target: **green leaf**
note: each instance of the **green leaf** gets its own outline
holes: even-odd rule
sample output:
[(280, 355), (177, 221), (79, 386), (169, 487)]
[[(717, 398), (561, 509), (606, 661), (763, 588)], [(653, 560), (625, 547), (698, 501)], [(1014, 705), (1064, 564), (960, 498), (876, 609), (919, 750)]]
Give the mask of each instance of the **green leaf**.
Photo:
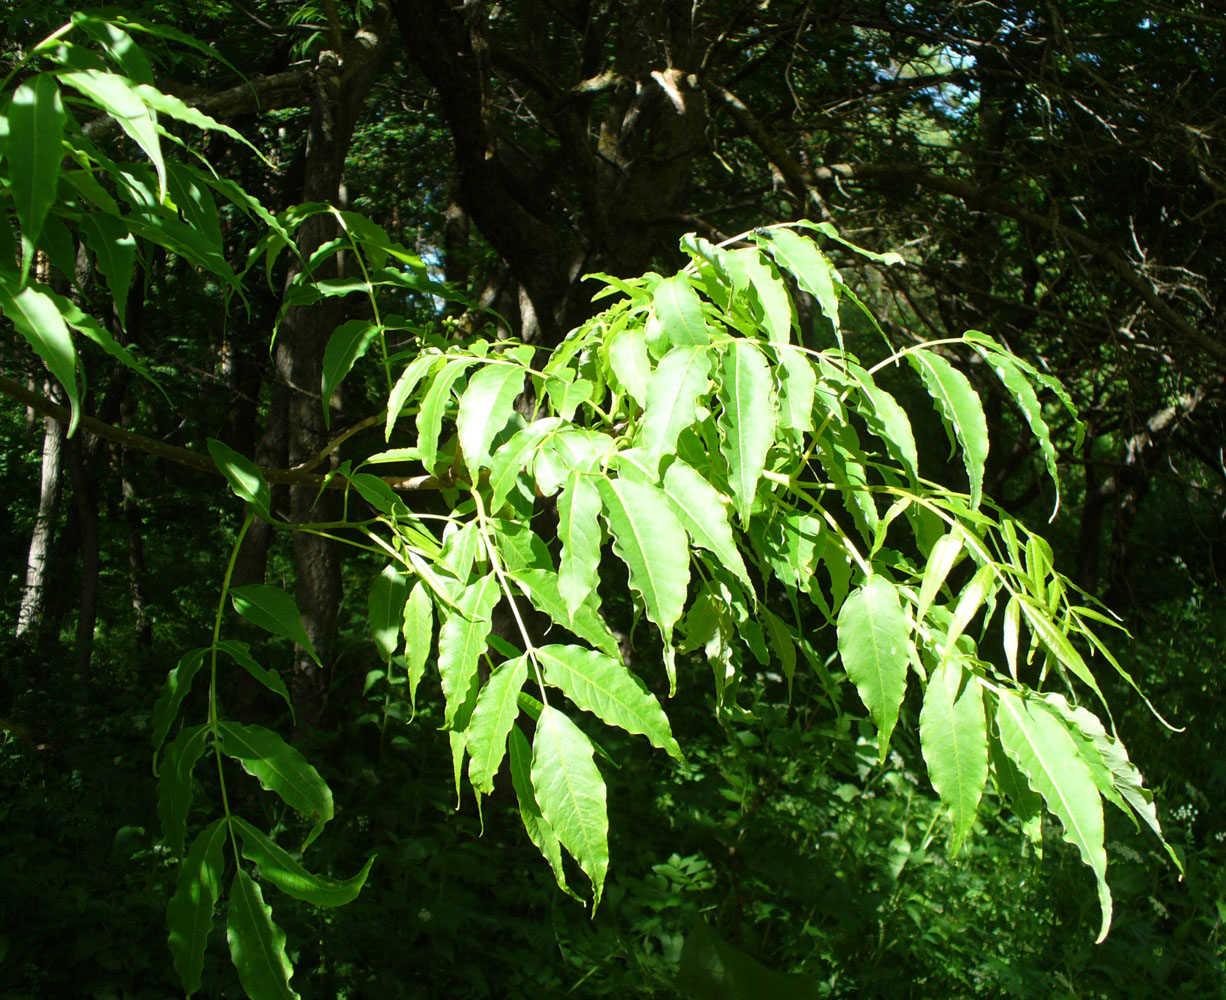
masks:
[(464, 459), (472, 483), (477, 483), (480, 468), (489, 465), (491, 460), (489, 449), (494, 438), (504, 427), (514, 411), (515, 401), (524, 389), (524, 370), (517, 365), (492, 363), (485, 366), (472, 377), (460, 399), (456, 423), (458, 436)]
[(175, 856), (183, 856), (185, 847), (186, 825), (193, 798), (193, 786), (192, 771), (205, 750), (209, 727), (202, 725), (182, 729), (176, 738), (167, 747), (164, 753), (159, 777), (157, 810), (166, 842)]
[(558, 575), (546, 569), (516, 569), (511, 575), (524, 590), (534, 608), (596, 648), (611, 656), (619, 656), (618, 640), (590, 603), (586, 603), (571, 613), (561, 598)]
[(704, 346), (710, 343), (710, 336), (702, 310), (702, 302), (685, 275), (679, 274), (662, 280), (656, 288), (653, 297), (653, 306), (657, 318), (667, 338), (667, 342), (675, 346)]
[(523, 470), (532, 460), (536, 449), (562, 425), (557, 418), (549, 417), (537, 420), (514, 432), (495, 452), (492, 458), (489, 480), (491, 495), (489, 508), (491, 512), (499, 512), (514, 488)]
[(955, 657), (941, 662), (930, 675), (920, 716), (920, 732), (921, 746), (931, 782), (949, 813), (954, 827), (950, 842), (950, 854), (956, 854), (972, 828), (988, 772), (988, 742), (981, 687), (973, 675), (966, 671)]
[(678, 994), (688, 1000), (774, 1000), (816, 1000), (822, 993), (816, 976), (805, 974), (786, 974), (767, 967), (744, 951), (722, 940), (710, 931), (700, 915), (686, 935), (681, 951), (677, 979)]
[(731, 279), (735, 291), (749, 294), (749, 299), (754, 305), (753, 313), (772, 344), (781, 345), (789, 343), (793, 319), (792, 302), (785, 285), (757, 248), (742, 248), (725, 253), (719, 261)]
[(370, 589), (368, 603), (368, 621), (372, 637), (384, 662), (389, 661), (398, 648), (408, 599), (408, 580), (406, 575), (396, 569), (395, 565), (388, 565), (374, 581)]
[(951, 444), (960, 449), (970, 485), (970, 505), (973, 510), (978, 507), (982, 494), (984, 469), (989, 447), (988, 429), (979, 397), (967, 378), (945, 359), (931, 351), (921, 350), (907, 354), (908, 361), (919, 373), (930, 395), (936, 403), (948, 429), (952, 433)]
[(278, 795), (286, 805), (300, 813), (315, 825), (307, 841), (308, 845), (334, 815), (333, 794), (318, 773), (301, 754), (275, 733), (262, 727), (223, 721), (218, 723), (219, 748), (223, 754), (237, 760), (246, 771), (258, 780), (263, 788)]
[(167, 905), (168, 941), (175, 969), (186, 993), (190, 996), (201, 988), (201, 976), (207, 942), (213, 926), (215, 908), (221, 894), (221, 881), (224, 869), (223, 848), (228, 830), (225, 819), (220, 817), (198, 834), (180, 865), (174, 894)]
[(768, 609), (763, 608), (763, 625), (770, 648), (780, 662), (788, 687), (788, 694), (790, 700), (797, 659), (796, 650), (798, 643), (797, 637), (786, 623)]
[(510, 766), (513, 785), (515, 789), (522, 821), (530, 839), (549, 863), (557, 884), (562, 891), (576, 900), (581, 899), (570, 887), (566, 880), (560, 842), (541, 812), (532, 784), (530, 774), (532, 749), (519, 726), (513, 726), (510, 735), (509, 745)]
[(641, 326), (623, 326), (614, 333), (607, 344), (609, 365), (621, 386), (640, 407), (646, 407), (648, 383), (651, 372), (644, 332)]
[(410, 701), (415, 713), (415, 695), (417, 688), (425, 673), (426, 664), (433, 646), (433, 602), (430, 598), (428, 587), (420, 581), (414, 584), (405, 607), (402, 629), (406, 646), (405, 657), (409, 683)]
[(218, 469), (225, 477), (236, 495), (251, 506), (256, 513), (266, 521), (271, 521), (271, 494), (269, 486), (261, 470), (247, 458), (216, 439), (208, 438), (208, 449)]
[[(615, 552), (628, 567), (630, 586), (642, 596), (648, 618), (661, 629), (666, 647), (670, 646), (673, 627), (684, 609), (690, 575), (688, 540), (684, 530), (663, 493), (654, 486), (619, 478), (614, 480), (599, 479), (598, 484)], [(670, 694), (675, 688), (675, 676), (670, 676)]]
[(1040, 447), (1050, 479), (1055, 489), (1055, 502), (1049, 520), (1054, 520), (1060, 506), (1060, 488), (1057, 451), (1051, 439), (1049, 427), (1043, 417), (1041, 404), (1031, 382), (1010, 354), (975, 346), (976, 350), (995, 372), (1012, 400), (1017, 406)]
[(840, 330), (839, 308), (833, 267), (813, 241), (788, 229), (781, 228), (770, 231), (767, 238), (760, 239), (760, 243), (766, 247), (779, 265), (794, 276), (800, 288), (814, 296), (824, 314), (831, 323), (837, 337)]
[(490, 573), (463, 590), (455, 602), (458, 609), (447, 614), (440, 626), (438, 667), (445, 700), (444, 727), (449, 728), (462, 728), (467, 719), (463, 717), (475, 697), (478, 680), (478, 659), (486, 647), (491, 624), (492, 611), (501, 595), (495, 574)]
[(345, 880), (337, 880), (316, 875), (307, 871), (294, 857), (261, 831), (238, 816), (232, 816), (231, 822), (241, 838), (243, 856), (258, 866), (260, 876), (293, 898), (318, 906), (333, 907), (344, 905), (355, 899), (364, 885), (375, 859), (372, 855), (357, 875)]
[(760, 349), (750, 341), (736, 340), (728, 345), (723, 354), (719, 395), (723, 408), (718, 421), (721, 437), (721, 449), (728, 463), (730, 484), (734, 495), (734, 503), (742, 524), (747, 523), (769, 448), (774, 439), (776, 408), (772, 398), (770, 369)]
[(293, 970), (286, 953), (284, 932), (273, 922), (271, 909), (264, 901), (260, 888), (240, 866), (236, 872), (231, 886), (228, 911), (227, 934), (232, 960), (243, 988), (250, 1000), (298, 1000), (299, 995), (290, 988), (289, 983)]
[(847, 674), (855, 684), (879, 731), (879, 759), (885, 761), (891, 733), (896, 723), (905, 692), (908, 666), (908, 625), (896, 588), (882, 576), (872, 576), (846, 599), (839, 613), (837, 629), (838, 650)]
[(134, 84), (123, 76), (87, 69), (61, 74), (60, 80), (93, 101), (111, 115), (119, 125), (147, 155), (155, 168), (159, 182), (159, 202), (165, 198), (167, 186), (167, 174), (158, 136), (156, 116), (134, 92)]
[(684, 527), (694, 546), (704, 549), (714, 554), (722, 566), (732, 572), (752, 591), (753, 587), (743, 560), (734, 538), (728, 516), (726, 500), (700, 473), (683, 461), (676, 459), (669, 466), (664, 476), (663, 489), (673, 512)]
[(927, 558), (915, 612), (916, 621), (922, 621), (941, 587), (945, 581), (962, 551), (964, 540), (963, 532), (954, 529), (937, 540)]
[(817, 378), (813, 365), (805, 354), (794, 348), (778, 348), (779, 364), (777, 372), (780, 382), (778, 390), (778, 420), (781, 427), (792, 430), (798, 445), (805, 434), (813, 430), (813, 410)]
[(336, 328), (330, 336), (324, 352), (321, 381), (321, 400), (325, 427), (330, 427), (331, 404), (332, 396), (357, 361), (364, 356), (370, 345), (383, 331), (383, 326), (361, 319), (347, 321)]
[(28, 342), (63, 388), (70, 407), (71, 414), (68, 432), (70, 436), (74, 433), (80, 416), (80, 392), (77, 382), (77, 354), (64, 318), (52, 297), (29, 286), (15, 292), (0, 274), (0, 310)]
[(630, 733), (645, 735), (652, 744), (680, 760), (684, 758), (673, 735), (668, 719), (658, 701), (637, 676), (627, 669), (621, 661), (601, 652), (572, 645), (555, 644), (539, 647), (536, 652), (547, 682), (560, 688), (577, 707), (594, 714), (607, 724), (621, 728)]
[(601, 551), (601, 532), (598, 519), (602, 505), (599, 491), (591, 477), (577, 472), (571, 475), (558, 499), (558, 537), (562, 544), (558, 574), (558, 587), (568, 612), (568, 619), (583, 605), (594, 590), (597, 582)]
[(1000, 690), (997, 723), (1003, 748), (1025, 775), (1032, 789), (1041, 795), (1049, 811), (1059, 819), (1063, 827), (1065, 840), (1076, 847), (1097, 880), (1102, 919), (1098, 942), (1105, 938), (1111, 924), (1112, 900), (1106, 880), (1107, 858), (1103, 842), (1104, 832), (1101, 798), (1087, 767), (1078, 754), (1076, 746), (1064, 724), (1051, 713), (1007, 690)]
[(466, 745), (470, 757), (468, 774), (470, 782), (477, 791), (487, 795), (493, 793), (495, 776), (507, 751), (507, 739), (519, 713), (518, 695), (528, 675), (528, 660), (526, 654), (507, 661), (493, 671), (478, 696), (467, 731)]
[(698, 419), (698, 401), (708, 390), (711, 361), (707, 349), (695, 346), (680, 346), (672, 349), (661, 360), (648, 379), (645, 408), (642, 420), (642, 440), (644, 448), (654, 467), (663, 455), (675, 453), (678, 435)]
[(445, 412), (450, 399), (453, 385), (477, 359), (472, 357), (448, 359), (444, 368), (433, 376), (419, 410), (416, 420), (418, 435), (417, 445), (421, 453), (423, 464), (428, 471), (433, 472), (437, 457), (438, 441)]
[(608, 824), (606, 806), (606, 786), (594, 762), (594, 749), (588, 737), (562, 712), (545, 704), (541, 710), (533, 742), (531, 781), (542, 815), (560, 842), (577, 862), (592, 884), (594, 909), (599, 903), (608, 867)]
[(316, 663), (321, 665), (303, 625), (301, 615), (293, 598), (285, 591), (277, 587), (261, 584), (252, 584), (231, 589), (231, 599), (235, 610), (249, 621), (271, 633), (290, 639), (304, 649)]
[(19, 85), (13, 92), (7, 110), (9, 134), (6, 155), (8, 166), (7, 175), (20, 227), (23, 246), (22, 282), (29, 271), (35, 246), (50, 208), (56, 201), (61, 162), (64, 156), (62, 138), (67, 117), (55, 76), (41, 73)]
[(227, 125), (218, 121), (194, 107), (189, 106), (175, 96), (165, 93), (142, 81), (133, 86), (131, 92), (150, 109), (192, 126), (201, 131), (217, 131), (245, 146), (265, 163), (269, 167), (275, 170), (276, 166), (253, 144), (239, 132)]
[(395, 383), (389, 396), (385, 427), (385, 440), (389, 440), (394, 427), (406, 402), (422, 379), (427, 376), (431, 368), (443, 358), (441, 354), (426, 353), (418, 356), (405, 368)]
[[(1069, 722), (1075, 733), (1092, 744), (1094, 756), (1108, 772), (1107, 779), (1111, 785), (1110, 794), (1104, 794), (1127, 813), (1125, 803), (1147, 824), (1162, 844), (1180, 872), (1184, 872), (1183, 862), (1164, 836), (1154, 803), (1152, 792), (1144, 786), (1142, 775), (1131, 761), (1122, 742), (1107, 732), (1100, 719), (1084, 707), (1070, 705), (1065, 697), (1057, 693), (1050, 692), (1043, 695), (1044, 701)], [(1093, 774), (1095, 767), (1090, 765), (1092, 775), (1098, 784), (1098, 777)]]
[(209, 651), (207, 647), (189, 651), (182, 656), (176, 666), (169, 671), (153, 710), (151, 732), (156, 771), (157, 754), (177, 717), (183, 700), (189, 692), (194, 678), (204, 661), (204, 657)]
[(914, 484), (919, 481), (917, 449), (911, 425), (906, 412), (891, 394), (877, 386), (867, 371), (857, 365), (849, 364), (846, 368), (854, 377), (868, 404), (867, 408), (859, 410), (870, 431), (884, 442), (890, 456), (902, 466)]
[(996, 586), (996, 569), (990, 562), (978, 568), (959, 596), (958, 602), (953, 611), (951, 620), (946, 632), (945, 655), (951, 655), (959, 638), (983, 605), (991, 598)]
[(288, 707), (293, 719), (294, 711), (289, 692), (284, 682), (278, 674), (263, 667), (252, 657), (247, 643), (231, 640), (218, 640), (216, 646), (242, 667), (256, 680), (266, 688), (281, 697)]

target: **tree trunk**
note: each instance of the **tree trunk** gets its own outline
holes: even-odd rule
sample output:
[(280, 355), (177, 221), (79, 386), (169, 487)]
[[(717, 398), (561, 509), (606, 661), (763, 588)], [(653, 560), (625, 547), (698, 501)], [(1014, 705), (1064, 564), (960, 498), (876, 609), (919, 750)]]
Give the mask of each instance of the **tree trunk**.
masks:
[[(341, 52), (322, 52), (317, 61), (311, 96), (311, 117), (306, 140), (302, 201), (336, 203), (340, 195), (344, 165), (358, 114), (376, 75), (378, 56), (386, 40), (387, 6), (377, 4), (370, 19)], [(290, 466), (306, 461), (328, 443), (320, 389), (324, 349), (331, 334), (345, 316), (339, 299), (328, 299), (314, 306), (289, 308), (279, 332), (275, 356), (277, 377), (285, 388), (284, 421), (279, 428), (276, 404), (270, 417), (268, 448), (279, 450), (281, 441)], [(334, 542), (305, 532), (295, 532), (293, 540), (297, 600), (307, 634), (321, 660), (328, 662), (342, 591), (339, 553)], [(329, 681), (323, 670), (302, 650), (296, 655), (291, 686), (299, 725), (316, 725), (321, 717)], [(289, 517), (295, 524), (335, 520), (335, 498), (329, 490), (320, 498), (314, 488), (290, 488)], [(304, 259), (337, 234), (334, 218), (323, 213), (305, 221), (297, 236), (297, 248)], [(315, 275), (323, 279), (339, 273), (336, 257), (320, 263)], [(267, 538), (257, 538), (253, 556)], [(250, 573), (250, 557), (244, 570)]]
[(36, 634), (42, 623), (49, 554), (54, 534), (54, 524), (60, 497), (64, 426), (48, 416), (44, 421), (44, 431), (39, 502), (30, 544), (23, 592), (17, 618), (16, 635), (21, 637), (32, 631)]

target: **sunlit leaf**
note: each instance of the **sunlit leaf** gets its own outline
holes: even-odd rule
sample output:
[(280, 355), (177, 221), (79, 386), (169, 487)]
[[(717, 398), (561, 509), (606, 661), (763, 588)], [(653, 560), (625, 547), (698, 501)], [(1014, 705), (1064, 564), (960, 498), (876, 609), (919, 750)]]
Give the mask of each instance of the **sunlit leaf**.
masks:
[(956, 854), (973, 825), (988, 772), (988, 745), (982, 691), (978, 681), (964, 669), (957, 658), (946, 658), (930, 673), (919, 720), (921, 745), (931, 782), (949, 813), (953, 826), (949, 852)]
[(492, 793), (496, 774), (506, 753), (508, 736), (519, 712), (518, 695), (528, 675), (528, 661), (525, 655), (506, 662), (492, 672), (479, 693), (467, 731), (466, 744), (470, 756), (468, 775), (473, 787), (484, 794)]
[(456, 423), (458, 436), (464, 460), (472, 482), (477, 483), (479, 469), (490, 464), (489, 447), (495, 436), (505, 426), (513, 411), (515, 400), (523, 390), (525, 372), (519, 366), (507, 364), (488, 364), (474, 375), (460, 398)]
[(907, 356), (908, 360), (919, 373), (930, 395), (937, 405), (951, 435), (951, 442), (960, 453), (968, 475), (971, 508), (978, 507), (981, 498), (984, 471), (989, 445), (987, 424), (979, 397), (967, 378), (944, 358), (930, 350), (912, 351)]
[(260, 877), (294, 898), (317, 906), (332, 907), (344, 905), (355, 899), (364, 885), (375, 859), (372, 855), (356, 875), (343, 881), (312, 874), (301, 863), (268, 836), (237, 815), (230, 819), (242, 842), (242, 855), (258, 866)]
[(684, 275), (677, 275), (665, 279), (658, 284), (653, 295), (653, 308), (669, 344), (676, 346), (704, 346), (710, 342), (710, 336), (703, 314), (700, 298)]
[(450, 728), (467, 720), (460, 717), (462, 712), (471, 711), (471, 704), (476, 695), (478, 658), (485, 648), (491, 625), (492, 611), (500, 596), (497, 579), (492, 572), (463, 590), (456, 601), (457, 609), (445, 615), (440, 626), (438, 667), (445, 700), (444, 725)]
[(1049, 811), (1060, 820), (1066, 840), (1077, 848), (1083, 860), (1092, 870), (1097, 881), (1102, 920), (1098, 941), (1103, 941), (1110, 927), (1112, 914), (1112, 899), (1106, 880), (1107, 859), (1103, 842), (1104, 832), (1101, 797), (1065, 726), (1053, 714), (1008, 691), (1000, 691), (997, 720), (1003, 747), (1028, 779), (1030, 785), (1043, 799)]
[(74, 434), (80, 415), (80, 392), (77, 381), (77, 354), (64, 318), (51, 297), (30, 286), (15, 291), (0, 273), (0, 310), (28, 342), (63, 388), (69, 404), (71, 415), (68, 434)]
[(572, 474), (558, 499), (558, 537), (562, 544), (559, 562), (558, 579), (559, 591), (571, 616), (584, 603), (595, 588), (600, 562), (601, 532), (598, 519), (601, 509), (601, 498), (594, 481), (589, 477), (577, 472)]
[(569, 886), (566, 879), (560, 841), (541, 812), (531, 780), (532, 749), (519, 726), (513, 726), (510, 733), (509, 746), (510, 768), (518, 802), (521, 819), (530, 839), (549, 863), (558, 886), (562, 891), (576, 900), (581, 899)]
[(776, 408), (771, 392), (770, 371), (763, 353), (751, 342), (737, 339), (727, 346), (722, 357), (719, 397), (723, 405), (718, 422), (721, 439), (721, 449), (729, 465), (729, 481), (733, 491), (735, 505), (742, 524), (747, 523), (768, 450), (774, 439)]
[(837, 636), (839, 653), (848, 676), (856, 686), (879, 731), (879, 757), (884, 762), (906, 688), (909, 655), (907, 645), (909, 632), (905, 615), (896, 588), (882, 576), (873, 576), (847, 598), (839, 612)]
[(653, 745), (682, 760), (681, 749), (673, 737), (669, 722), (657, 699), (621, 661), (598, 651), (572, 645), (553, 644), (539, 647), (536, 652), (547, 682), (560, 688), (577, 707), (594, 714), (611, 726), (617, 726), (631, 733), (645, 735)]
[(234, 493), (248, 504), (263, 519), (271, 521), (271, 490), (262, 472), (252, 461), (218, 440), (208, 438), (208, 449), (218, 469), (229, 483)]
[(642, 423), (642, 441), (648, 456), (656, 464), (663, 455), (675, 452), (678, 435), (698, 418), (698, 399), (707, 392), (709, 384), (710, 358), (706, 348), (695, 346), (678, 346), (663, 357), (648, 379), (645, 408)]
[(545, 704), (541, 710), (533, 742), (531, 781), (542, 815), (555, 835), (589, 878), (593, 891), (593, 907), (598, 906), (601, 897), (608, 865), (606, 786), (593, 760), (594, 751), (590, 740), (565, 714)]
[(289, 982), (293, 969), (286, 952), (285, 934), (273, 920), (271, 908), (264, 901), (260, 888), (242, 868), (237, 868), (231, 887), (228, 910), (227, 935), (232, 960), (243, 988), (250, 1000), (297, 1000), (299, 995), (290, 988)]
[(301, 754), (275, 733), (262, 727), (223, 721), (217, 725), (220, 752), (234, 759), (266, 789), (278, 795), (285, 804), (297, 811), (315, 825), (307, 843), (314, 839), (334, 814), (332, 793), (326, 783)]
[(64, 157), (63, 132), (67, 117), (56, 78), (52, 74), (41, 73), (22, 83), (13, 91), (7, 110), (9, 135), (6, 154), (8, 168), (7, 177), (20, 226), (23, 246), (22, 280), (29, 271), (34, 250), (49, 210), (56, 200), (61, 161)]

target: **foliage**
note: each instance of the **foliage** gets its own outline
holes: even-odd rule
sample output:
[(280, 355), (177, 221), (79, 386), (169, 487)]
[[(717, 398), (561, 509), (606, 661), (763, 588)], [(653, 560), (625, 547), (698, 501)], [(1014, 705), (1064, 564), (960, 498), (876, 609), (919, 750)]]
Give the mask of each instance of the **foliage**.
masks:
[[(457, 799), (466, 780), (482, 809), (498, 801), (500, 780), (561, 890), (598, 906), (606, 892), (617, 822), (604, 775), (639, 735), (689, 769), (693, 753), (662, 703), (710, 669), (715, 721), (740, 733), (781, 711), (760, 695), (769, 680), (819, 706), (828, 705), (851, 770), (874, 770), (899, 795), (915, 780), (893, 758), (899, 724), (917, 720), (920, 753), (939, 801), (916, 806), (932, 828), (948, 822), (951, 855), (972, 837), (988, 787), (1008, 803), (1030, 841), (1041, 846), (1044, 811), (1096, 878), (1101, 942), (1112, 923), (1103, 799), (1165, 840), (1153, 799), (1112, 725), (1094, 714), (1106, 703), (1085, 652), (1095, 652), (1127, 686), (1137, 686), (1093, 630), (1113, 623), (1055, 568), (1051, 546), (983, 496), (989, 431), (979, 393), (953, 360), (970, 355), (996, 374), (1035, 439), (1058, 492), (1049, 393), (1075, 418), (1072, 402), (1055, 381), (981, 332), (905, 348), (847, 350), (847, 329), (877, 326), (814, 236), (886, 268), (902, 260), (849, 245), (829, 223), (768, 226), (716, 245), (691, 235), (680, 244), (690, 263), (676, 275), (597, 276), (612, 304), (548, 351), (510, 339), (460, 338), (404, 319), (411, 295), (470, 302), (431, 279), (420, 258), (361, 215), (311, 203), (274, 216), (236, 185), (166, 154), (185, 142), (163, 123), (245, 139), (158, 89), (132, 31), (191, 45), (183, 35), (136, 20), (79, 16), (29, 54), (47, 68), (22, 80), (5, 106), (4, 203), (20, 241), (0, 257), (0, 309), (56, 378), (78, 427), (86, 381), (75, 332), (151, 381), (149, 368), (34, 266), (41, 252), (63, 283), (75, 280), (75, 242), (95, 253), (120, 317), (140, 251), (157, 245), (241, 298), (242, 279), (223, 254), (216, 195), (269, 229), (247, 261), (271, 271), (304, 222), (328, 214), (340, 234), (305, 260), (284, 299), (286, 308), (358, 294), (370, 312), (337, 328), (324, 351), (320, 397), (326, 402), (376, 344), (386, 386), (385, 451), (340, 466), (324, 485), (344, 491), (347, 516), (335, 524), (291, 524), (275, 515), (261, 468), (219, 442), (209, 444), (214, 463), (248, 507), (222, 583), (210, 645), (185, 652), (167, 679), (150, 721), (163, 841), (181, 863), (167, 910), (174, 969), (188, 994), (201, 989), (216, 909), (226, 895), (227, 937), (237, 977), (250, 996), (293, 996), (290, 940), (263, 894), (267, 885), (310, 907), (338, 907), (357, 898), (375, 859), (343, 881), (312, 874), (300, 859), (336, 812), (321, 771), (272, 729), (228, 718), (226, 668), (235, 666), (294, 710), (284, 680), (226, 628), (228, 604), (242, 619), (315, 655), (294, 599), (276, 585), (230, 585), (242, 541), (257, 517), (277, 529), (331, 534), (386, 561), (370, 583), (367, 621), (389, 682), (405, 684), (413, 708), (435, 665)], [(701, 928), (666, 963), (682, 993), (740, 995), (768, 981), (775, 992), (810, 993)], [(960, 461), (965, 488), (945, 488), (924, 475), (909, 413), (886, 383), (909, 369), (934, 408)], [(286, 807), (268, 833), (240, 815), (240, 770)], [(709, 891), (704, 858), (673, 853), (653, 869), (680, 893)], [(617, 627), (627, 598), (600, 592), (613, 556), (621, 565), (640, 636), (630, 657)], [(215, 762), (220, 816), (197, 826), (198, 763)], [(90, 136), (118, 126), (149, 163), (111, 160)], [(892, 836), (881, 852), (896, 884), (911, 855), (910, 841)], [(314, 265), (343, 249), (360, 273), (317, 279)], [(845, 716), (854, 687), (873, 732), (854, 741)], [(623, 886), (618, 901), (651, 908), (651, 891)], [(918, 925), (923, 917), (899, 889), (891, 904)], [(101, 54), (64, 40), (74, 29), (97, 41)], [(208, 667), (207, 693), (192, 700), (193, 681)], [(301, 833), (296, 852), (277, 843)]]

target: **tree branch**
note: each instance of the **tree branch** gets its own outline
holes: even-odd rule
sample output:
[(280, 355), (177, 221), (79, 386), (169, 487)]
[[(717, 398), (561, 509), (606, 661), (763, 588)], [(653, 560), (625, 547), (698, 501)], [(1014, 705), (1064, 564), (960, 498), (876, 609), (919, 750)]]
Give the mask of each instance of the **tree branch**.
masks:
[[(199, 471), (222, 475), (211, 458), (198, 452), (165, 443), (118, 427), (83, 414), (79, 422), (80, 428), (98, 437)], [(288, 469), (261, 468), (260, 472), (270, 484), (342, 489), (348, 485), (346, 480), (312, 473), (306, 470), (316, 467), (345, 440), (360, 430), (379, 422), (381, 416), (364, 420), (339, 435), (323, 450), (300, 468)], [(0, 375), (0, 392), (30, 408), (63, 424), (68, 425), (70, 414), (68, 409), (6, 377)], [(395, 490), (410, 492), (440, 490), (452, 484), (431, 474), (409, 477), (379, 477)]]

